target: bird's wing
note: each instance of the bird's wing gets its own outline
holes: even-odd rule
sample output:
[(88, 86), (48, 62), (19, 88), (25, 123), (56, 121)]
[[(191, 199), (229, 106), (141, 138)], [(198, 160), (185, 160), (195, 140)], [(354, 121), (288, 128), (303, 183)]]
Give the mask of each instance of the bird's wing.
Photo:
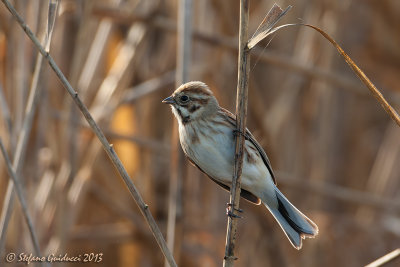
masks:
[[(242, 189), (241, 192), (241, 197), (254, 204), (259, 205), (261, 204), (261, 202), (260, 198), (259, 198), (250, 192), (246, 190)], [(224, 189), (228, 191), (230, 191), (230, 187), (218, 181), (212, 177), (210, 176), (205, 172), (193, 161), (188, 157), (187, 158), (188, 160), (202, 172), (205, 174), (213, 181)]]
[[(275, 177), (269, 160), (267, 155), (264, 150), (261, 146), (256, 140), (249, 130), (246, 127), (245, 139), (249, 141), (255, 146), (259, 153), (264, 163), (268, 169), (270, 173), (272, 179), (275, 185), (277, 185)], [(225, 109), (221, 108), (228, 118), (230, 123), (235, 127), (236, 127), (236, 119), (234, 115), (232, 113)]]
[(256, 140), (249, 130), (246, 127), (246, 131), (245, 138), (251, 142), (256, 148), (260, 154), (263, 160), (271, 175), (271, 177), (275, 185), (277, 185), (275, 177), (272, 169), (271, 164), (268, 157), (263, 149)]

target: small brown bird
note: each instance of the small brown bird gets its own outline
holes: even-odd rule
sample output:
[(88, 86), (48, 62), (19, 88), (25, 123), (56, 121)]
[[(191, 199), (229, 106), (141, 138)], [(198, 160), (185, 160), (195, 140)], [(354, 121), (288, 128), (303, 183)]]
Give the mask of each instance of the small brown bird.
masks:
[[(171, 105), (173, 112), (179, 123), (179, 136), (182, 149), (189, 160), (216, 183), (228, 191), (232, 183), (235, 147), (235, 140), (236, 120), (232, 113), (220, 107), (212, 92), (207, 85), (202, 82), (194, 81), (182, 85), (169, 97), (161, 102)], [(241, 196), (256, 205), (263, 203), (275, 218), (294, 247), (299, 250), (302, 245), (302, 240), (306, 237), (315, 237), (318, 233), (318, 227), (308, 218), (289, 202), (287, 198), (278, 190), (270, 162), (265, 152), (255, 139), (248, 129), (246, 129), (243, 168), (241, 182)]]

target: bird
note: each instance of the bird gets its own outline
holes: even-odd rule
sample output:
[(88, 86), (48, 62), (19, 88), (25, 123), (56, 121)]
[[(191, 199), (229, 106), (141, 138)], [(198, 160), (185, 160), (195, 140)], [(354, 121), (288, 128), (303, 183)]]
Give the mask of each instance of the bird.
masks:
[[(193, 81), (180, 85), (172, 94), (161, 102), (169, 105), (178, 122), (179, 128), (179, 136), (181, 147), (189, 161), (216, 183), (224, 189), (229, 190), (232, 184), (235, 149), (236, 119), (232, 113), (220, 106), (209, 86), (200, 81)], [(245, 139), (242, 174), (241, 179), (241, 197), (257, 205), (263, 204), (276, 220), (294, 248), (301, 249), (302, 245), (302, 239), (314, 237), (318, 234), (318, 228), (316, 224), (296, 208), (281, 192), (277, 187), (275, 177), (266, 153), (247, 128), (244, 134)]]

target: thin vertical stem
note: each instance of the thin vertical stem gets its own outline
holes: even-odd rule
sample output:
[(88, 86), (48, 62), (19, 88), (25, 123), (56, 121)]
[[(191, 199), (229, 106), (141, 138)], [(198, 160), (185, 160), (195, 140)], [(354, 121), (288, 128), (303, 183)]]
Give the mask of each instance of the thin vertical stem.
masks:
[[(179, 214), (182, 210), (182, 180), (184, 168), (184, 155), (179, 144), (178, 124), (176, 120), (174, 121), (172, 136), (171, 167), (171, 171), (169, 191), (168, 217), (167, 232), (167, 243), (170, 250), (173, 251), (176, 241), (175, 239), (177, 228), (179, 232)], [(191, 27), (192, 11), (192, 0), (179, 0), (178, 20), (177, 53), (176, 88), (182, 84), (189, 81), (189, 76), (191, 53), (191, 45), (192, 31)], [(179, 251), (175, 251), (175, 255), (179, 254)], [(166, 261), (166, 266), (169, 266)]]
[[(37, 107), (39, 92), (39, 83), (43, 59), (42, 55), (39, 52), (35, 65), (32, 81), (30, 88), (28, 100), (26, 104), (25, 112), (21, 130), (18, 135), (18, 138), (13, 158), (12, 166), (18, 179), (25, 156), (28, 141)], [(5, 242), (9, 221), (11, 217), (14, 205), (15, 196), (14, 195), (14, 183), (9, 182), (5, 196), (2, 212), (0, 218), (0, 253), (5, 246)], [(45, 40), (43, 42), (47, 52), (50, 48), (51, 38), (55, 23), (56, 16), (58, 8), (59, 0), (53, 0), (49, 2), (48, 19), (47, 23)]]
[(191, 58), (191, 47), (192, 29), (191, 25), (192, 13), (192, 0), (180, 0), (178, 18), (178, 32), (177, 39), (178, 37), (177, 56), (176, 86), (189, 81), (189, 74)]
[[(34, 229), (32, 220), (30, 214), (29, 215), (27, 204), (24, 196), (22, 190), (21, 185), (18, 180), (16, 174), (15, 169), (13, 169), (12, 165), (5, 148), (0, 138), (0, 150), (6, 164), (7, 170), (11, 179), (13, 182), (15, 189), (16, 192), (21, 205), (23, 215), (24, 215), (31, 237), (33, 243), (33, 247), (36, 255), (37, 257), (41, 257), (40, 249), (38, 239)], [(44, 266), (44, 264), (40, 264), (40, 265)]]
[[(43, 57), (39, 54), (37, 58), (31, 88), (25, 113), (25, 117), (23, 121), (23, 125), (22, 129), (19, 134), (15, 152), (14, 153), (13, 162), (12, 166), (15, 171), (17, 177), (19, 177), (26, 150), (28, 140), (31, 130), (35, 112), (36, 112), (38, 93), (39, 88), (38, 83), (41, 70)], [(2, 250), (5, 244), (5, 240), (9, 222), (13, 210), (15, 198), (14, 193), (14, 183), (9, 182), (5, 196), (2, 212), (0, 219), (0, 251)]]
[(0, 85), (0, 111), (2, 114), (7, 128), (7, 132), (11, 140), (12, 128), (12, 123), (10, 110), (7, 103), (6, 98), (3, 92), (3, 88), (1, 83)]
[[(249, 5), (249, 0), (240, 0), (240, 15), (239, 38), (238, 78), (236, 108), (236, 124), (237, 132), (242, 134), (236, 135), (234, 166), (234, 171), (230, 196), (231, 211), (234, 215), (239, 208), (241, 185), (241, 178), (243, 161), (244, 145), (245, 140), (244, 135), (246, 128), (247, 104), (248, 94), (249, 62), (249, 51), (247, 47), (248, 35)], [(223, 265), (227, 267), (234, 266), (234, 260), (237, 259), (234, 255), (234, 250), (236, 241), (237, 227), (237, 218), (228, 215), (225, 254)]]

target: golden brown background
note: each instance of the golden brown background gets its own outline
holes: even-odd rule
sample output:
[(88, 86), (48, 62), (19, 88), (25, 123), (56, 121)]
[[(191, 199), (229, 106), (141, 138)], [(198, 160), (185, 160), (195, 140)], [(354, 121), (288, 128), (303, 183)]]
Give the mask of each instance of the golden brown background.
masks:
[[(321, 233), (313, 240), (305, 240), (301, 252), (293, 249), (276, 222), (264, 207), (241, 202), (244, 213), (239, 223), (236, 266), (362, 266), (400, 246), (400, 131), (327, 41), (311, 29), (294, 27), (276, 33), (269, 46), (267, 39), (252, 52), (249, 91), (248, 126), (267, 152), (277, 175), (278, 186), (295, 205), (318, 224)], [(160, 101), (173, 92), (176, 63), (176, 37), (178, 4), (176, 0), (84, 0), (62, 0), (53, 33), (50, 53), (84, 101), (116, 150), (165, 235), (167, 231), (173, 115)], [(103, 253), (103, 263), (84, 266), (164, 266), (164, 259), (136, 205), (95, 137), (48, 65), (44, 63), (39, 82), (39, 101), (20, 176), (43, 254), (51, 253), (77, 255), (89, 252)], [(283, 8), (290, 4), (294, 6), (281, 23), (306, 22), (322, 28), (334, 38), (382, 91), (398, 111), (400, 103), (400, 2), (395, 0), (322, 0), (278, 1)], [(178, 194), (174, 255), (179, 266), (220, 266), (223, 260), (226, 228), (225, 208), (230, 196), (186, 162), (182, 167), (183, 178)], [(237, 44), (239, 1), (202, 0), (193, 2), (193, 33), (190, 80), (203, 80), (212, 88), (222, 106), (234, 111), (237, 74)], [(5, 114), (5, 106), (0, 109), (0, 135), (12, 158), (17, 138), (21, 130), (26, 105), (38, 53), (2, 4), (0, 10), (0, 84), (10, 115)], [(7, 233), (5, 249), (0, 253), (2, 267), (6, 252), (32, 252), (31, 240), (17, 200)], [(46, 27), (48, 1), (14, 0), (13, 4), (35, 33), (41, 37)], [(250, 34), (254, 31), (274, 2), (265, 0), (250, 0)], [(2, 158), (0, 164), (0, 209), (4, 211), (3, 202), (9, 178)]]

